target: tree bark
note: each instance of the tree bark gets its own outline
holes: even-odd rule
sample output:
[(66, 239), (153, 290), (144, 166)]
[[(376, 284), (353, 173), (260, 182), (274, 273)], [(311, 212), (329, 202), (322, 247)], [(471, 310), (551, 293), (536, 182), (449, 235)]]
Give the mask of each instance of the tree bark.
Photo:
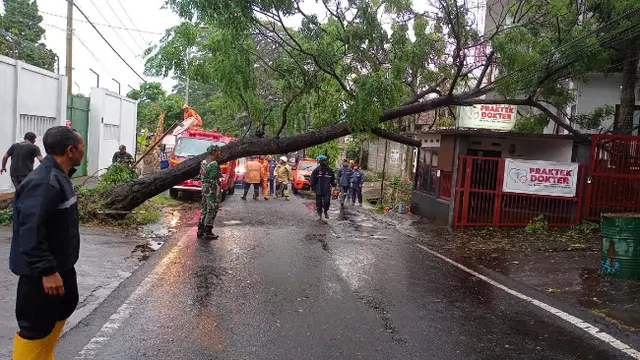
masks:
[(372, 135), (373, 134), (384, 139), (399, 143), (413, 147), (421, 147), (421, 142), (417, 140), (395, 133), (389, 131), (381, 128), (375, 128), (371, 130)]
[(640, 53), (640, 37), (636, 37), (629, 45), (626, 51), (625, 61), (623, 66), (619, 116), (614, 125), (614, 133), (629, 133), (633, 127), (633, 115), (635, 110), (636, 94), (636, 89), (638, 77), (638, 69)]

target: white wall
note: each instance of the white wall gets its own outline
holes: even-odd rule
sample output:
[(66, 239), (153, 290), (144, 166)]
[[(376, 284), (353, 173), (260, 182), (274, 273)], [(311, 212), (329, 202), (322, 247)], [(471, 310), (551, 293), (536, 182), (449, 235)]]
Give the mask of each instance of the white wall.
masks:
[(137, 102), (126, 97), (101, 88), (92, 88), (91, 95), (88, 134), (90, 144), (99, 144), (99, 146), (92, 145), (87, 154), (87, 168), (90, 175), (111, 165), (112, 157), (122, 143), (126, 146), (128, 152), (135, 156), (137, 117)]
[[(44, 149), (42, 145), (42, 137), (47, 129), (53, 126), (66, 125), (66, 77), (50, 72), (4, 56), (0, 56), (0, 122), (2, 131), (0, 131), (0, 150), (2, 154), (14, 143), (22, 140), (26, 132), (32, 131), (38, 136), (37, 144), (44, 156)], [(0, 176), (0, 192), (14, 191), (8, 174)]]
[[(551, 139), (515, 138), (500, 139), (488, 137), (475, 137), (471, 136), (468, 145), (468, 149), (487, 150), (502, 151), (502, 158), (516, 158), (528, 160), (541, 160), (563, 162), (571, 162), (573, 144), (573, 140)], [(510, 149), (516, 148), (514, 154), (509, 154)], [(498, 146), (492, 144), (500, 144)], [(473, 143), (480, 143), (479, 145)]]

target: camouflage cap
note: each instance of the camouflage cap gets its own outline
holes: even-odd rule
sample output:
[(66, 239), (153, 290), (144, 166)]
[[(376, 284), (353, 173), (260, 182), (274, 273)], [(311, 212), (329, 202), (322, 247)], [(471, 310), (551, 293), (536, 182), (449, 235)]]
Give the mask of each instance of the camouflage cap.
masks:
[(207, 153), (212, 154), (220, 151), (220, 147), (217, 145), (210, 145), (207, 149)]

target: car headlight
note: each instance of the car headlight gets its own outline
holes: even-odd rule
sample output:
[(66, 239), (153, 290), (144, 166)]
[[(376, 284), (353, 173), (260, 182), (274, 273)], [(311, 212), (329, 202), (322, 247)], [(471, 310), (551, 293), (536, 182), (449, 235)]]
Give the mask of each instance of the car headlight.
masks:
[(302, 175), (297, 175), (297, 179), (300, 180), (305, 180), (304, 176)]
[(237, 171), (238, 173), (243, 174), (247, 171), (246, 170), (244, 166), (238, 166)]

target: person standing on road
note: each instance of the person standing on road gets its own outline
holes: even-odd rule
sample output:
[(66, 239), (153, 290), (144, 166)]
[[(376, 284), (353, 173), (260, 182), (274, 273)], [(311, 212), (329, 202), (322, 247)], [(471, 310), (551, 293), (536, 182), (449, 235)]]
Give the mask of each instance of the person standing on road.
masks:
[(112, 158), (112, 164), (117, 163), (128, 164), (132, 164), (134, 161), (133, 156), (129, 153), (128, 153), (125, 145), (120, 145), (119, 150), (120, 151), (115, 152)]
[(16, 189), (33, 170), (34, 164), (34, 159), (38, 159), (41, 164), (43, 160), (39, 147), (35, 145), (36, 135), (32, 132), (27, 132), (24, 136), (24, 141), (12, 145), (2, 159), (2, 169), (0, 170), (0, 174), (5, 173), (8, 159), (11, 158), (10, 176), (13, 184)]
[(241, 198), (242, 200), (246, 200), (246, 197), (251, 186), (253, 185), (254, 191), (253, 200), (258, 200), (259, 193), (262, 183), (265, 178), (264, 168), (261, 163), (257, 160), (257, 156), (250, 156), (250, 160), (247, 162), (246, 167), (245, 181), (244, 194)]
[(277, 163), (273, 155), (268, 155), (267, 159), (269, 166), (269, 190), (270, 194), (275, 194), (276, 188), (275, 174), (274, 172), (277, 165)]
[(48, 129), (43, 138), (44, 147), (47, 154), (41, 165), (28, 175), (16, 192), (13, 208), (13, 235), (10, 253), (10, 270), (19, 277), (15, 311), (19, 328), (14, 339), (13, 360), (34, 359), (53, 359), (54, 350), (66, 320), (75, 310), (79, 298), (75, 266), (79, 256), (80, 237), (77, 198), (70, 178), (75, 171), (74, 167), (80, 165), (84, 154), (84, 140), (78, 132), (65, 126), (58, 126)]
[(276, 166), (274, 171), (277, 184), (276, 183), (276, 188), (275, 199), (277, 199), (281, 192), (287, 201), (291, 200), (290, 199), (289, 192), (289, 185), (293, 180), (293, 174), (291, 168), (287, 162), (287, 158), (284, 156), (280, 158), (280, 163)]
[(213, 225), (219, 209), (219, 203), (221, 199), (221, 190), (220, 179), (222, 175), (218, 160), (220, 156), (220, 148), (216, 145), (212, 145), (207, 148), (208, 158), (204, 160), (201, 164), (200, 174), (202, 183), (202, 195), (201, 212), (198, 224), (198, 232), (197, 237), (209, 241), (217, 239), (219, 236), (212, 233)]
[(363, 202), (362, 193), (362, 189), (364, 182), (364, 173), (359, 170), (358, 164), (354, 164), (353, 169), (351, 180), (351, 194), (352, 204), (355, 205), (357, 199), (359, 207), (361, 207)]
[(269, 165), (268, 161), (266, 161), (264, 156), (260, 155), (258, 159), (258, 160), (262, 167), (263, 176), (261, 181), (261, 185), (263, 193), (264, 200), (269, 200), (269, 188), (268, 184), (269, 172)]
[(322, 214), (324, 213), (325, 220), (329, 218), (328, 211), (330, 206), (331, 194), (331, 187), (336, 187), (336, 183), (334, 171), (328, 165), (328, 159), (326, 155), (319, 155), (317, 159), (319, 166), (314, 169), (310, 178), (310, 187), (316, 192), (316, 207), (318, 220), (322, 220)]
[(165, 169), (169, 167), (169, 158), (167, 153), (166, 152), (166, 144), (161, 144), (159, 147), (159, 160), (160, 170)]
[(338, 176), (340, 188), (340, 206), (343, 210), (345, 201), (350, 192), (352, 173), (352, 169), (349, 165), (348, 160), (344, 159), (342, 167), (338, 171)]

